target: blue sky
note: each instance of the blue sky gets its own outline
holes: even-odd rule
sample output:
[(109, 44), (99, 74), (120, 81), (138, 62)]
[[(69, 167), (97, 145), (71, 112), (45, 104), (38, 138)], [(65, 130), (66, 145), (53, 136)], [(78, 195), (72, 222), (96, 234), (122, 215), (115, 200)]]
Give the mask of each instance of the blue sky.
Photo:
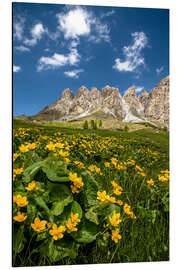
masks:
[(121, 94), (123, 95), (127, 88), (134, 85), (138, 96), (145, 88), (148, 92), (158, 84), (160, 80), (169, 74), (169, 10), (165, 9), (156, 9), (117, 7), (85, 6), (47, 4), (13, 3), (13, 107), (15, 117), (22, 114), (29, 115), (33, 115), (37, 113), (46, 106), (58, 99), (65, 88), (70, 88), (76, 94), (77, 89), (84, 84), (89, 90), (94, 86), (100, 90), (106, 85), (118, 87)]

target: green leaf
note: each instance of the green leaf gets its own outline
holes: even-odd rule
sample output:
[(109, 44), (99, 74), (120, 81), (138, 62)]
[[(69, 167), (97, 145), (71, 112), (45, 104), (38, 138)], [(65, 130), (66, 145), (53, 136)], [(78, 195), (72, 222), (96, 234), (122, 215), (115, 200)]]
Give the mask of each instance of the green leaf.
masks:
[(20, 253), (23, 250), (25, 242), (26, 241), (24, 235), (24, 226), (20, 226), (22, 225), (18, 226), (14, 226), (13, 229), (13, 249), (15, 253), (16, 254)]
[(43, 233), (38, 234), (36, 240), (36, 241), (40, 241), (46, 239), (47, 237), (47, 233), (45, 232), (41, 232)]
[(100, 214), (104, 216), (106, 218), (107, 218), (112, 215), (114, 210), (117, 212), (120, 212), (120, 207), (118, 205), (111, 203), (109, 204), (104, 206), (103, 204), (101, 211), (100, 209)]
[(43, 165), (42, 169), (44, 173), (45, 173), (49, 180), (57, 182), (66, 182), (70, 181), (68, 177), (69, 170), (68, 172), (67, 167), (67, 166), (65, 162), (61, 161), (54, 157), (48, 157)]
[(58, 217), (58, 221), (62, 224), (65, 224), (69, 217), (70, 217), (71, 213), (75, 214), (78, 213), (79, 215), (79, 219), (83, 218), (82, 217), (82, 209), (78, 202), (77, 202), (73, 200), (72, 202), (65, 207), (64, 206), (64, 210), (60, 217)]
[(48, 217), (50, 222), (53, 222), (54, 220), (53, 216), (50, 210), (43, 199), (41, 197), (37, 197), (33, 199), (35, 200), (34, 201), (37, 205), (38, 206), (42, 209), (44, 210)]
[(88, 243), (92, 242), (96, 239), (97, 231), (97, 226), (93, 223), (86, 219), (83, 219), (83, 220), (78, 227), (78, 231), (76, 232), (71, 233), (72, 237), (79, 243)]
[(67, 185), (60, 183), (54, 183), (48, 182), (47, 186), (49, 190), (49, 194), (50, 200), (55, 201), (64, 201), (64, 205), (66, 205), (73, 200), (72, 192), (71, 191), (68, 187)]
[(89, 206), (91, 206), (95, 205), (97, 201), (97, 197), (98, 187), (97, 183), (92, 176), (91, 176), (85, 172), (83, 172), (82, 175), (83, 175), (84, 191), (87, 201)]
[(89, 209), (88, 210), (85, 214), (85, 217), (89, 220), (97, 225), (99, 224), (98, 215), (95, 211), (95, 208), (98, 208), (96, 207), (92, 207)]
[(34, 178), (35, 174), (39, 171), (42, 166), (42, 165), (44, 162), (45, 161), (40, 161), (33, 164), (34, 165), (29, 166), (24, 170), (23, 177), (24, 181), (28, 183), (29, 182)]
[(51, 262), (56, 262), (62, 259), (67, 256), (73, 259), (75, 259), (77, 255), (78, 247), (78, 246), (73, 240), (66, 238), (68, 239), (62, 239), (55, 241), (51, 240), (50, 244), (49, 242), (48, 245), (48, 254), (47, 254)]

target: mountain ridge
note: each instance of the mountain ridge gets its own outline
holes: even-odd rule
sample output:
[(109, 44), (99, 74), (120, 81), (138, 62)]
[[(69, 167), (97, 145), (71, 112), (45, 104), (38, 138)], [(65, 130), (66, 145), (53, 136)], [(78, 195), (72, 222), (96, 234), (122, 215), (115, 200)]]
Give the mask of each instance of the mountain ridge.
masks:
[(72, 90), (68, 88), (64, 89), (60, 98), (51, 104), (43, 108), (39, 113), (34, 116), (36, 119), (41, 118), (42, 120), (57, 121), (71, 121), (83, 118), (92, 115), (99, 111), (104, 112), (104, 117), (111, 116), (124, 122), (149, 122), (169, 127), (169, 75), (160, 81), (149, 93), (145, 90), (137, 97), (134, 85), (129, 87), (122, 96), (118, 88), (107, 85), (99, 91), (96, 87), (92, 87), (89, 91), (86, 86), (81, 86), (77, 91), (75, 96), (72, 91)]

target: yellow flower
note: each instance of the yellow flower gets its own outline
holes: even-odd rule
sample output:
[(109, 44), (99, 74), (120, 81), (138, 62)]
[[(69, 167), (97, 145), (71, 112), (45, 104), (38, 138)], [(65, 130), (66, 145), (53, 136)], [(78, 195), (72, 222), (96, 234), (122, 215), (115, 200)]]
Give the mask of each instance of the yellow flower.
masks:
[(114, 209), (112, 217), (109, 217), (109, 220), (112, 226), (116, 227), (121, 221), (122, 223), (122, 219), (120, 219), (120, 213), (116, 213), (116, 212)]
[(129, 215), (131, 212), (131, 206), (126, 203), (125, 203), (123, 208), (125, 213)]
[(121, 194), (123, 190), (124, 189), (115, 182), (116, 181), (111, 181), (111, 183), (113, 187), (113, 193), (117, 195), (121, 195)]
[(68, 158), (64, 158), (64, 159), (66, 163), (70, 163), (70, 159)]
[(59, 152), (59, 155), (63, 156), (61, 157), (65, 157), (69, 156), (69, 152), (65, 151), (62, 150), (62, 148)]
[(111, 161), (114, 166), (116, 166), (118, 161), (116, 158), (111, 158)]
[(20, 157), (20, 154), (14, 153), (13, 156), (13, 163), (18, 157), (19, 155)]
[(41, 222), (39, 218), (35, 218), (34, 223), (31, 223), (31, 227), (32, 227), (34, 231), (39, 232), (40, 232), (46, 229), (46, 227), (47, 221), (43, 220)]
[(123, 206), (123, 202), (120, 200), (116, 201), (117, 204), (121, 206), (122, 204)]
[(28, 187), (26, 187), (26, 190), (30, 191), (35, 190), (37, 191), (39, 188), (35, 181), (33, 180), (32, 182), (28, 184)]
[(117, 228), (116, 230), (112, 230), (112, 240), (116, 243), (118, 243), (119, 240), (123, 238), (122, 237), (119, 233), (119, 229)]
[(28, 149), (32, 150), (36, 148), (36, 144), (34, 143), (30, 143), (26, 146), (28, 146)]
[(28, 150), (28, 145), (24, 145), (22, 144), (19, 148), (20, 152), (24, 152), (23, 153), (28, 151), (29, 149)]
[(106, 168), (109, 167), (110, 167), (110, 163), (109, 162), (105, 162), (104, 164)]
[(17, 216), (14, 216), (13, 219), (14, 220), (18, 222), (22, 222), (26, 220), (27, 219), (27, 215), (26, 217), (25, 214), (18, 211), (17, 214)]
[(69, 178), (73, 183), (74, 181), (77, 177), (77, 173), (74, 173), (70, 172), (69, 174)]
[(80, 219), (78, 219), (79, 215), (78, 213), (75, 214), (71, 213), (71, 218), (72, 222), (77, 224), (78, 223), (80, 222)]
[(55, 149), (55, 144), (54, 143), (50, 141), (46, 146), (45, 148), (51, 151), (51, 150), (54, 151)]
[(20, 207), (24, 207), (28, 204), (27, 197), (23, 197), (20, 195), (14, 195), (13, 198), (13, 202), (15, 203)]
[(129, 214), (132, 219), (136, 219), (136, 217), (131, 209), (131, 206), (126, 203), (125, 202), (123, 209), (124, 207), (124, 211), (128, 216)]
[(66, 231), (66, 227), (64, 226), (59, 226), (58, 228), (56, 224), (53, 224), (52, 228), (53, 229), (49, 231), (50, 235), (53, 236), (53, 239), (56, 240), (63, 238), (64, 235), (62, 234)]
[(153, 179), (150, 179), (146, 181), (148, 185), (154, 186), (154, 182)]
[(79, 193), (80, 192), (78, 188), (76, 186), (72, 185), (70, 186), (71, 188), (71, 190), (73, 194), (75, 193)]
[(114, 197), (110, 197), (106, 199), (108, 200), (108, 201), (112, 203), (116, 203), (116, 199)]
[(13, 169), (13, 173), (17, 175), (21, 174), (24, 170), (22, 169), (24, 168), (16, 168), (18, 169)]
[(106, 191), (102, 191), (104, 192), (97, 192), (97, 196), (98, 194), (97, 199), (105, 203), (107, 203), (109, 198), (109, 195), (106, 194)]
[(77, 231), (76, 225), (77, 227), (77, 225), (80, 221), (80, 219), (78, 219), (79, 215), (78, 213), (75, 214), (71, 213), (71, 217), (67, 220), (66, 224), (67, 228), (71, 231)]

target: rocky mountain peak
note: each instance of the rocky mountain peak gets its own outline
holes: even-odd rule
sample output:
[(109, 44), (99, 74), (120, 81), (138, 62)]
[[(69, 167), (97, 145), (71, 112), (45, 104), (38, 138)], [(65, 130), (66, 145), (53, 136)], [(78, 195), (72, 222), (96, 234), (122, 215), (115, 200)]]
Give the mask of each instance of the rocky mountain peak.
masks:
[(103, 97), (105, 97), (109, 96), (113, 93), (119, 94), (119, 92), (118, 88), (112, 87), (111, 87), (108, 85), (107, 85), (103, 88), (102, 88), (101, 92)]
[(78, 90), (76, 94), (76, 98), (78, 98), (82, 95), (87, 96), (85, 95), (89, 95), (89, 91), (85, 86), (81, 86)]
[(66, 88), (62, 93), (62, 97), (63, 99), (67, 99), (72, 100), (74, 97), (74, 95), (72, 91), (68, 88)]
[(147, 91), (145, 89), (139, 96), (138, 98), (141, 104), (145, 107), (148, 100), (149, 95)]
[(136, 97), (136, 90), (135, 86), (130, 86), (132, 87), (129, 87), (126, 91), (124, 95), (125, 99), (127, 97), (132, 97), (130, 98)]

